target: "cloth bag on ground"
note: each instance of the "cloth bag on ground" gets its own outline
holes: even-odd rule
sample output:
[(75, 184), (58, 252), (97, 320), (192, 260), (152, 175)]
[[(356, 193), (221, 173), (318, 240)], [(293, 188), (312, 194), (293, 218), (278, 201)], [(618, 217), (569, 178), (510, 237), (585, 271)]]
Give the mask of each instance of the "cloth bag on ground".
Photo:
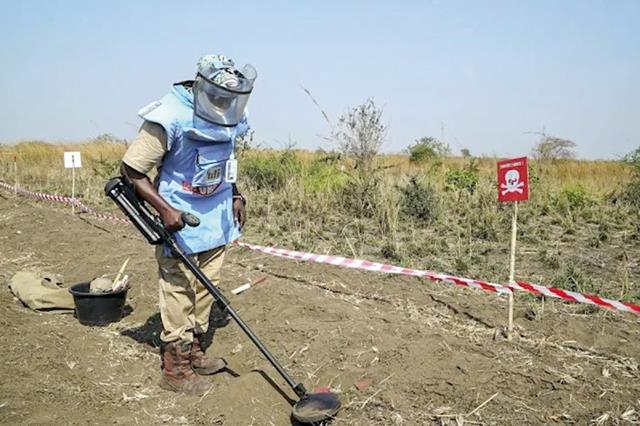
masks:
[(67, 288), (63, 287), (63, 281), (59, 275), (26, 271), (19, 271), (10, 280), (9, 285), (11, 292), (24, 304), (31, 309), (39, 311), (45, 311), (53, 313), (72, 313), (75, 307), (73, 297), (69, 292)]

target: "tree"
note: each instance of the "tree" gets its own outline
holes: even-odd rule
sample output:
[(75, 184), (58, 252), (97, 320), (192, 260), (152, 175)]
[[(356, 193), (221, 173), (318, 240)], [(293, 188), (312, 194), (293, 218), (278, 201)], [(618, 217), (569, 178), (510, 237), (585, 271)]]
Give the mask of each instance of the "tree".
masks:
[(450, 149), (447, 144), (433, 137), (423, 137), (415, 141), (413, 145), (409, 146), (408, 151), (410, 155), (410, 161), (413, 162), (420, 163), (425, 161), (443, 157), (450, 154)]
[(352, 157), (355, 161), (356, 168), (367, 170), (371, 168), (373, 161), (386, 137), (388, 126), (382, 122), (382, 116), (383, 110), (375, 105), (375, 103), (371, 98), (364, 102), (364, 103), (353, 108), (339, 118), (332, 135), (337, 142), (341, 151), (346, 155)]
[(575, 151), (576, 143), (568, 139), (565, 139), (549, 135), (543, 132), (539, 132), (540, 139), (533, 149), (532, 154), (534, 158), (541, 162), (544, 162), (559, 159), (568, 159), (576, 157)]

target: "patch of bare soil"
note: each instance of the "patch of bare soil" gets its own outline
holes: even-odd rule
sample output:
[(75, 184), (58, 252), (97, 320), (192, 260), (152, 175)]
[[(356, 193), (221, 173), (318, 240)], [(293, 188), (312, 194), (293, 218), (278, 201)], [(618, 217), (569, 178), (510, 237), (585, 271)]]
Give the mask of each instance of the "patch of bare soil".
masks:
[[(414, 279), (299, 263), (232, 248), (225, 264), (222, 287), (240, 314), (293, 375), (309, 387), (328, 386), (340, 394), (344, 407), (333, 424), (471, 424), (504, 425), (640, 423), (640, 373), (638, 366), (640, 323), (637, 317), (548, 301), (540, 319), (531, 320), (522, 307), (525, 296), (516, 296), (518, 335), (509, 343), (499, 333), (506, 319), (506, 300), (498, 296)], [(0, 282), (6, 283), (17, 270), (27, 269), (61, 273), (69, 285), (106, 273), (114, 273), (129, 255), (133, 286), (128, 297), (130, 312), (121, 322), (104, 327), (84, 327), (72, 316), (31, 312), (14, 299), (5, 284), (0, 290), (0, 346), (3, 352), (0, 367), (0, 424), (163, 424), (290, 425), (290, 390), (233, 323), (225, 325), (215, 312), (212, 352), (227, 359), (231, 371), (211, 377), (211, 389), (203, 398), (180, 395), (159, 389), (158, 334), (161, 326), (157, 306), (157, 275), (152, 250), (132, 228), (76, 216), (51, 205), (17, 199), (4, 193), (0, 198)], [(231, 288), (266, 275), (265, 281), (237, 297), (230, 294)], [(354, 387), (365, 378), (371, 380), (368, 386)]]

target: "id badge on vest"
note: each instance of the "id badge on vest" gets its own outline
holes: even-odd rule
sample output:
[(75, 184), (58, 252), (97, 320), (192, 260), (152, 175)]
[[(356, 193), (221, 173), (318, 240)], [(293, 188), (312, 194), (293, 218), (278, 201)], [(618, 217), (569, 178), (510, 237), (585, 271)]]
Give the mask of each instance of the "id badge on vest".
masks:
[(225, 181), (229, 183), (236, 183), (237, 177), (237, 160), (232, 156), (230, 159), (226, 161)]

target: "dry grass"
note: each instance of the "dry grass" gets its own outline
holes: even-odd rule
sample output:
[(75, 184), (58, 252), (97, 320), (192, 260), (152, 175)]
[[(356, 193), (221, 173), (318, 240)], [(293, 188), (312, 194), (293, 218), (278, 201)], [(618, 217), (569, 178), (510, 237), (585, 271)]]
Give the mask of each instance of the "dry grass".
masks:
[[(86, 178), (91, 175), (106, 174), (108, 166), (119, 162), (127, 148), (125, 144), (100, 141), (89, 141), (81, 143), (53, 144), (36, 141), (29, 141), (11, 145), (0, 145), (0, 170), (3, 179), (11, 181), (13, 177), (13, 158), (16, 157), (21, 181), (38, 185), (51, 184), (68, 179), (68, 170), (63, 169), (63, 151), (81, 151), (83, 158), (84, 168), (78, 172)], [(590, 192), (604, 194), (616, 189), (618, 184), (626, 182), (631, 178), (632, 170), (617, 161), (560, 160), (551, 164), (541, 165), (532, 162), (531, 169), (534, 174), (543, 175), (554, 189), (579, 185)], [(423, 173), (434, 167), (428, 164), (419, 165), (411, 163), (406, 155), (390, 154), (377, 157), (379, 167), (387, 169), (387, 174), (396, 177), (409, 174)], [(480, 176), (494, 177), (497, 158), (486, 157), (477, 159)], [(311, 164), (328, 154), (303, 150), (294, 150), (295, 158), (303, 164)], [(469, 160), (462, 157), (449, 157), (444, 160), (442, 165), (435, 168), (444, 170), (463, 169)], [(273, 150), (251, 150), (246, 154), (249, 158), (273, 154)], [(350, 162), (343, 159), (343, 165), (349, 168)], [(87, 189), (91, 189), (93, 182), (87, 182)]]
[[(357, 170), (351, 160), (335, 153), (288, 150), (282, 151), (250, 149), (241, 155), (241, 189), (250, 197), (249, 214), (264, 220), (251, 222), (247, 235), (254, 241), (300, 249), (372, 258), (450, 273), (500, 281), (506, 278), (508, 236), (510, 208), (496, 203), (495, 158), (474, 158), (452, 157), (420, 164), (411, 163), (406, 155), (381, 155), (375, 158), (372, 170)], [(522, 206), (519, 247), (518, 274), (521, 278), (572, 289), (634, 300), (640, 298), (638, 261), (640, 234), (638, 210), (619, 201), (618, 196), (632, 177), (632, 168), (620, 162), (561, 160), (544, 163), (531, 162), (531, 200)], [(70, 194), (70, 170), (63, 168), (63, 151), (68, 150), (81, 151), (84, 167), (77, 172), (77, 194), (87, 204), (106, 210), (115, 209), (101, 193), (105, 180), (115, 174), (127, 145), (100, 140), (83, 143), (54, 145), (38, 142), (26, 142), (11, 146), (0, 146), (0, 178), (12, 184), (15, 179), (13, 157), (17, 158), (18, 182), (28, 189)], [(462, 178), (466, 188), (451, 187)], [(409, 183), (412, 179), (419, 185), (411, 190)]]

